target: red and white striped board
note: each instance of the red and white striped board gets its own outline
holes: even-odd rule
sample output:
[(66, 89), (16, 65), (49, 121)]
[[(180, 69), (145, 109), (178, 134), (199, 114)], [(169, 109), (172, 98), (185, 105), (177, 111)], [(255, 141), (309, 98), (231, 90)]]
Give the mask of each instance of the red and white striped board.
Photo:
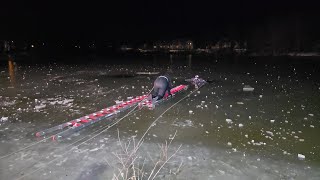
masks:
[[(141, 104), (141, 103), (145, 105), (149, 103), (147, 99), (148, 95), (143, 95), (141, 96), (137, 96), (137, 97), (130, 100), (128, 100), (119, 104), (105, 108), (97, 112), (78, 118), (58, 125), (35, 133), (36, 138), (37, 137), (41, 137), (49, 134), (59, 130), (63, 130), (67, 128), (69, 128), (68, 129), (57, 134), (51, 136), (52, 140), (56, 140), (62, 137), (65, 137), (85, 127), (95, 123), (102, 120), (113, 117), (117, 114), (121, 112), (125, 111), (136, 105)], [(189, 86), (185, 85), (180, 85), (173, 88), (171, 90), (171, 94), (175, 94), (187, 88)], [(164, 100), (168, 99), (168, 94), (166, 94), (163, 99)]]

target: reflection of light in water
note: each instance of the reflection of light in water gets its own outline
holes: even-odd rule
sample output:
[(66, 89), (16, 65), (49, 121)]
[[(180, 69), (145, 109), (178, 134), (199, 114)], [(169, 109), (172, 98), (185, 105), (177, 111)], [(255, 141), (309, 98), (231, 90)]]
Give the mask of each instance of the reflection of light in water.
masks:
[(9, 58), (8, 65), (9, 71), (10, 81), (12, 86), (15, 86), (15, 62), (13, 62), (13, 60), (10, 56)]

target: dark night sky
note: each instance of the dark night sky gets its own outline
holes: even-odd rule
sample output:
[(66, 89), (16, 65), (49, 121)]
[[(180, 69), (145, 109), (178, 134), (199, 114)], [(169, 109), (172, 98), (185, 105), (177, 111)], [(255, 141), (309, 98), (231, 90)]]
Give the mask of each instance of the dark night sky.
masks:
[(32, 39), (36, 38), (41, 39), (129, 39), (165, 39), (180, 38), (213, 39), (232, 34), (237, 37), (243, 37), (248, 35), (253, 28), (267, 22), (283, 18), (285, 22), (300, 15), (305, 21), (307, 26), (315, 31), (319, 29), (319, 13), (316, 4), (303, 2), (283, 1), (279, 2), (275, 1), (212, 1), (206, 2), (196, 1), (182, 1), (178, 2), (168, 1), (120, 1), (110, 2), (106, 0), (97, 4), (92, 1), (78, 2), (66, 1), (64, 2), (53, 1), (29, 2), (9, 2), (2, 3), (0, 8), (1, 22), (2, 26), (1, 31), (2, 39), (14, 39), (12, 38)]

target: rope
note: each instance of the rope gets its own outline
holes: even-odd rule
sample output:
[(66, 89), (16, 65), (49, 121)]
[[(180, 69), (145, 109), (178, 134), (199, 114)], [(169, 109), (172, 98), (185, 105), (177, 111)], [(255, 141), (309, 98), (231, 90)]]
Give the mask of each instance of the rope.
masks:
[[(131, 111), (117, 121), (115, 122), (111, 125), (106, 128), (97, 134), (90, 138), (77, 145), (72, 147), (71, 149), (60, 155), (60, 157), (55, 158), (43, 165), (45, 166), (38, 168), (35, 170), (31, 172), (25, 174), (16, 179), (17, 180), (21, 179), (38, 171), (45, 168), (47, 165), (61, 158), (65, 155), (72, 151), (74, 149), (85, 143), (98, 136), (112, 127), (116, 125), (121, 121), (132, 113), (138, 107), (138, 103)], [(149, 95), (153, 89), (154, 88), (152, 88), (147, 95)], [(94, 133), (97, 132), (96, 130)]]

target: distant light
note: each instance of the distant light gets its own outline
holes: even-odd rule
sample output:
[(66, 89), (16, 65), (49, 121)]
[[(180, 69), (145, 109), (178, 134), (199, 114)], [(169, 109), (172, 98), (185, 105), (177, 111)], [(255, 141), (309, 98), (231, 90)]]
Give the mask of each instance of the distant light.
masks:
[(32, 48), (34, 48), (34, 45), (31, 45)]

